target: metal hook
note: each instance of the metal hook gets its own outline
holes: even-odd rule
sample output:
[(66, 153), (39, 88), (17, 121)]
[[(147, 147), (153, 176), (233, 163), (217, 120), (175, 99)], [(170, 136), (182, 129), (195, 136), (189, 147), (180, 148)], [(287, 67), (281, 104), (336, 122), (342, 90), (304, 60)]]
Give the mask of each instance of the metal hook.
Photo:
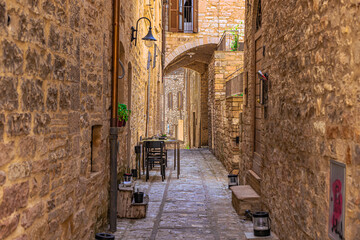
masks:
[(119, 58), (119, 63), (122, 69), (122, 75), (117, 77), (119, 78), (117, 79), (121, 79), (124, 78), (125, 74), (125, 70), (123, 64)]

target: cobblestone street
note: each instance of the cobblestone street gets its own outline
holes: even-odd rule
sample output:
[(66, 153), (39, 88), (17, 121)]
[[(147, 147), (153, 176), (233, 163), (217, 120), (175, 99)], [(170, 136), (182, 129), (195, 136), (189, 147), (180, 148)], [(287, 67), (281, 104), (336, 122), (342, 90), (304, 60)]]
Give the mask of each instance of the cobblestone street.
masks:
[(173, 151), (169, 150), (169, 165), (167, 169), (167, 179), (162, 183), (159, 171), (154, 170), (150, 172), (151, 175), (149, 183), (139, 179), (135, 187), (149, 195), (150, 199), (146, 218), (138, 220), (123, 219), (119, 219), (117, 226), (116, 239), (232, 239), (245, 239), (244, 232), (251, 231), (252, 224), (247, 221), (243, 221), (236, 213), (231, 204), (231, 192), (228, 188), (227, 183), (227, 172), (220, 162), (210, 153), (208, 149), (197, 149), (193, 150), (181, 150), (181, 172), (180, 179), (177, 179), (176, 173), (173, 169)]

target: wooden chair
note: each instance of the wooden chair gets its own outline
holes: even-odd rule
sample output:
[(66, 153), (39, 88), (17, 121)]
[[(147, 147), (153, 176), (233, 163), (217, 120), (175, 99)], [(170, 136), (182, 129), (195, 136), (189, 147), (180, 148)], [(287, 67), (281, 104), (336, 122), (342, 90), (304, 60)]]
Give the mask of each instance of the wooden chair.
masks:
[(165, 143), (162, 141), (146, 141), (144, 142), (145, 146), (145, 152), (146, 156), (145, 160), (146, 170), (146, 182), (149, 178), (149, 170), (153, 168), (155, 164), (159, 164), (160, 166), (160, 170), (162, 178), (162, 181), (164, 181), (166, 177), (165, 175), (166, 161), (166, 157), (164, 149), (165, 149)]

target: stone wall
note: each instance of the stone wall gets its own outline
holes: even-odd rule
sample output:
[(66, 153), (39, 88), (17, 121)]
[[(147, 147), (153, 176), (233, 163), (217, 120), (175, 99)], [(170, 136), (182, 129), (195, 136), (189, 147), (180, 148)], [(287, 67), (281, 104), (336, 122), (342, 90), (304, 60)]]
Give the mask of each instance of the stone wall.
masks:
[(215, 51), (212, 59), (209, 65), (208, 81), (209, 85), (209, 100), (208, 104), (209, 108), (209, 135), (210, 143), (209, 145), (212, 151), (219, 160), (226, 166), (228, 170), (232, 169), (235, 162), (231, 162), (236, 158), (229, 157), (228, 151), (230, 151), (231, 133), (230, 128), (228, 125), (230, 120), (227, 115), (228, 110), (233, 111), (227, 108), (226, 93), (226, 80), (229, 75), (242, 68), (244, 59), (243, 58), (243, 52), (239, 51), (232, 52), (222, 51)]
[[(162, 27), (161, 10), (162, 5), (161, 0), (152, 1), (149, 6), (143, 1), (135, 1), (130, 4), (125, 1), (120, 1), (120, 25), (120, 58), (125, 67), (125, 77), (119, 81), (119, 87), (118, 92), (119, 98), (119, 102), (127, 105), (132, 111), (130, 119), (126, 126), (119, 129), (119, 147), (118, 164), (119, 178), (126, 171), (135, 167), (135, 157), (134, 146), (138, 144), (140, 137), (150, 136), (160, 133), (163, 92), (163, 86), (161, 66)], [(141, 40), (147, 33), (149, 25), (146, 20), (141, 20), (138, 25), (139, 29), (138, 34), (137, 47), (134, 42), (130, 42), (131, 30), (131, 26), (136, 27), (136, 23), (139, 18), (144, 16), (148, 17), (152, 23), (152, 32), (157, 41), (149, 45), (145, 41)], [(150, 98), (149, 105), (149, 115), (148, 132), (146, 134), (148, 98)], [(147, 69), (149, 51), (151, 55), (150, 69)], [(148, 96), (148, 85), (150, 82), (150, 95)], [(156, 57), (153, 56), (156, 51)]]
[[(0, 132), (0, 239), (90, 239), (96, 230), (107, 222), (109, 169), (109, 147), (108, 138), (109, 126), (111, 35), (112, 7), (111, 2), (95, 1), (20, 1), (0, 0), (0, 7)], [(93, 126), (96, 131), (95, 141), (91, 150)]]
[[(360, 57), (359, 4), (354, 1), (272, 1), (262, 1), (262, 34), (264, 38), (265, 54), (262, 67), (263, 72), (269, 73), (270, 84), (268, 106), (268, 117), (263, 121), (264, 127), (262, 133), (264, 148), (261, 179), (261, 193), (264, 209), (270, 211), (274, 230), (281, 239), (328, 239), (330, 182), (330, 159), (346, 164), (346, 196), (343, 196), (345, 218), (345, 239), (356, 240), (360, 234), (360, 200), (359, 196), (360, 182), (360, 101), (359, 97), (360, 89)], [(245, 169), (242, 175), (252, 168), (253, 154), (253, 146), (255, 89), (254, 84), (255, 74), (255, 52), (254, 41), (257, 1), (249, 1), (252, 7), (247, 9), (246, 27), (245, 70), (248, 74), (249, 88), (248, 103), (244, 110), (244, 138), (242, 159)]]
[[(0, 239), (93, 239), (94, 233), (107, 224), (109, 177), (109, 132), (111, 85), (112, 33), (112, 1), (88, 0), (81, 1), (69, 0), (18, 1), (0, 0), (0, 206)], [(147, 6), (142, 2), (126, 3), (120, 0), (120, 58), (125, 66), (125, 78), (119, 82), (119, 102), (127, 104), (132, 111), (131, 119), (125, 128), (119, 128), (119, 177), (124, 172), (126, 167), (134, 168), (134, 159), (133, 146), (137, 143), (140, 136), (145, 136), (146, 122), (146, 97), (150, 97), (149, 114), (149, 135), (160, 130), (160, 103), (162, 91), (160, 51), (157, 47), (157, 61), (153, 68), (154, 45), (148, 48), (141, 39), (147, 32), (148, 22), (140, 22), (137, 46), (130, 42), (130, 27), (135, 25), (138, 18), (144, 16), (149, 17), (153, 24), (153, 34), (158, 39), (157, 46), (161, 46), (161, 0), (151, 1), (155, 6)], [(149, 50), (152, 55), (151, 69), (146, 71)], [(147, 96), (147, 84), (150, 71), (150, 96)]]
[[(179, 136), (178, 128), (179, 120), (182, 120), (184, 124), (182, 135), (184, 136), (184, 139), (187, 139), (187, 128), (184, 126), (187, 121), (187, 117), (186, 110), (187, 107), (186, 100), (187, 93), (186, 95), (185, 74), (185, 70), (181, 68), (165, 76), (165, 133), (170, 136), (175, 137)], [(178, 107), (178, 92), (182, 92), (183, 96), (182, 103), (182, 107), (180, 110)], [(172, 100), (172, 105), (170, 108), (169, 101)], [(172, 99), (168, 98), (170, 93), (172, 95)]]

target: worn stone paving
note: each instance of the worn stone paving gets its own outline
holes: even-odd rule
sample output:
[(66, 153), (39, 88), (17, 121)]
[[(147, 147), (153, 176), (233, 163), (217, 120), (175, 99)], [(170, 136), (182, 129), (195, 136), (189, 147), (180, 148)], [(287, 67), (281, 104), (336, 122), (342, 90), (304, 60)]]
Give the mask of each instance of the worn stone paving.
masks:
[(115, 234), (116, 239), (230, 239), (237, 239), (241, 240), (245, 239), (244, 232), (251, 232), (252, 224), (248, 221), (242, 220), (236, 213), (231, 204), (231, 192), (228, 188), (227, 183), (227, 172), (220, 162), (212, 155), (208, 149), (196, 149), (192, 150), (181, 150), (181, 172), (180, 179), (177, 179), (176, 173), (173, 169), (173, 151), (169, 151), (169, 165), (166, 172), (167, 179), (163, 182), (161, 181), (160, 172), (156, 170), (151, 171), (150, 181), (137, 180), (136, 187), (148, 194), (150, 198), (146, 219), (118, 219), (117, 230)]

